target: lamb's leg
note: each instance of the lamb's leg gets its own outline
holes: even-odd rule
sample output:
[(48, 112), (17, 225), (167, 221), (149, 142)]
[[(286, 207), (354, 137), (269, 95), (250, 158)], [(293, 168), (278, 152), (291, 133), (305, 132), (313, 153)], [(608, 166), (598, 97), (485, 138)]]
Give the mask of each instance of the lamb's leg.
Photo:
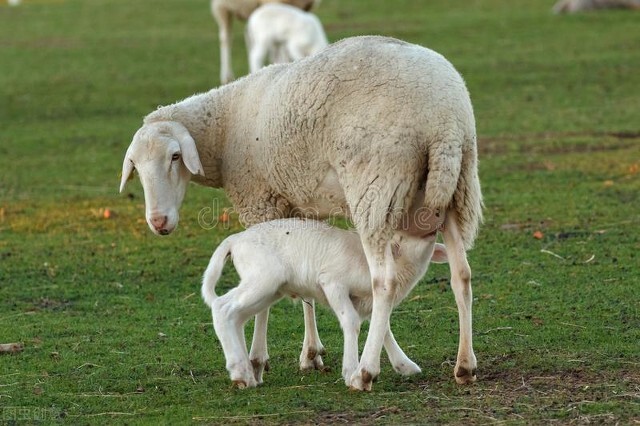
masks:
[(273, 44), (269, 50), (269, 60), (271, 64), (278, 64), (291, 62), (293, 60), (290, 56), (287, 49), (285, 44), (277, 43), (278, 44)]
[(260, 40), (253, 40), (252, 45), (249, 52), (249, 58), (250, 72), (253, 73), (261, 69), (264, 65), (265, 58), (268, 52), (268, 48), (265, 43)]
[(214, 328), (222, 346), (226, 360), (226, 367), (230, 374), (231, 380), (240, 388), (258, 386), (247, 350), (244, 335), (244, 325), (249, 318), (266, 309), (279, 299), (268, 286), (248, 285), (241, 281), (240, 285), (214, 301), (212, 308), (212, 312)]
[(400, 347), (390, 329), (388, 329), (384, 340), (384, 346), (391, 364), (395, 371), (402, 375), (407, 376), (420, 373), (421, 371), (420, 367), (408, 357)]
[(322, 357), (325, 353), (325, 349), (320, 339), (317, 328), (315, 313), (315, 301), (312, 299), (308, 301), (302, 300), (303, 307), (305, 330), (303, 345), (299, 360), (300, 364), (300, 370), (304, 371), (309, 370), (316, 369), (320, 370), (324, 369)]
[(390, 244), (386, 242), (383, 256), (376, 255), (378, 251), (375, 244), (371, 244), (371, 240), (363, 240), (363, 246), (369, 266), (372, 282), (373, 297), (372, 312), (369, 330), (360, 362), (350, 381), (350, 388), (357, 390), (371, 390), (373, 380), (377, 377), (380, 371), (380, 357), (384, 339), (389, 328), (389, 321), (392, 310), (395, 291), (395, 267)]
[(222, 84), (226, 84), (234, 79), (234, 77), (231, 65), (231, 54), (232, 34), (231, 30), (232, 24), (232, 15), (225, 7), (212, 1), (212, 13), (218, 25), (219, 31), (220, 53), (220, 62), (221, 66), (220, 79)]
[(254, 371), (254, 375), (257, 382), (259, 385), (263, 382), (262, 378), (263, 372), (269, 370), (269, 358), (267, 346), (267, 332), (269, 312), (269, 307), (256, 315), (255, 320), (253, 337), (249, 357)]
[(443, 233), (451, 274), (451, 284), (458, 310), (459, 318), (459, 345), (457, 359), (454, 374), (456, 382), (460, 384), (466, 384), (474, 382), (476, 378), (477, 361), (472, 346), (472, 303), (471, 270), (466, 257), (466, 253), (457, 222), (457, 213), (453, 210), (448, 210), (446, 217)]
[(358, 339), (361, 323), (360, 317), (351, 300), (347, 291), (339, 283), (334, 283), (327, 285), (323, 285), (323, 290), (329, 304), (339, 321), (343, 334), (344, 343), (343, 350), (342, 375), (347, 386), (349, 386), (351, 378), (358, 365)]
[(304, 58), (309, 55), (305, 51), (307, 46), (301, 43), (298, 43), (291, 41), (286, 44), (286, 52), (288, 53), (289, 61), (297, 61)]

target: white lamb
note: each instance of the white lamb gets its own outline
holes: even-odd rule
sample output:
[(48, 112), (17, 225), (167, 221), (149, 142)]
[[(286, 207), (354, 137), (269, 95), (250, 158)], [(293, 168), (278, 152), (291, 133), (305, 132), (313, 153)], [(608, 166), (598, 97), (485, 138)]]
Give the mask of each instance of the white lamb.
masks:
[[(358, 337), (362, 320), (370, 317), (372, 306), (371, 280), (366, 257), (357, 233), (336, 228), (315, 220), (281, 219), (256, 225), (243, 232), (230, 236), (221, 243), (212, 256), (203, 278), (202, 295), (205, 301), (212, 309), (214, 328), (223, 348), (231, 380), (241, 388), (255, 386), (262, 382), (262, 374), (267, 360), (266, 335), (254, 337), (250, 356), (247, 352), (243, 328), (249, 318), (265, 310), (283, 297), (312, 299), (329, 306), (337, 316), (344, 334), (344, 346), (342, 375), (347, 385), (358, 363)], [(435, 243), (435, 233), (423, 238), (395, 235), (391, 243), (393, 255), (397, 262), (398, 279), (394, 297), (394, 307), (403, 300), (426, 272), (430, 261), (439, 262), (447, 261), (444, 246)], [(389, 328), (384, 338), (384, 345), (394, 370), (404, 375), (419, 373), (421, 369), (401, 350)], [(215, 286), (221, 275), (225, 260), (230, 256), (241, 279), (239, 285), (220, 298), (215, 294)], [(257, 315), (256, 333), (266, 333), (266, 317)]]
[(249, 18), (246, 28), (246, 39), (250, 69), (253, 73), (264, 66), (266, 57), (269, 53), (272, 63), (291, 62), (316, 53), (328, 45), (328, 41), (320, 21), (313, 13), (305, 12), (298, 8), (284, 4), (270, 3), (262, 6), (255, 10)]
[(218, 25), (219, 33), (221, 70), (220, 75), (221, 83), (226, 84), (234, 79), (231, 63), (231, 53), (232, 37), (231, 26), (233, 17), (243, 20), (247, 20), (254, 10), (263, 4), (274, 3), (285, 3), (296, 7), (302, 10), (308, 11), (321, 0), (211, 0), (211, 12)]
[(461, 76), (443, 56), (428, 49), (391, 38), (368, 36), (345, 39), (297, 62), (268, 66), (231, 84), (189, 98), (149, 114), (131, 142), (123, 162), (121, 189), (136, 168), (145, 193), (146, 219), (152, 231), (162, 236), (173, 232), (178, 222), (178, 213), (189, 179), (210, 187), (223, 188), (246, 226), (278, 218), (306, 215), (321, 218), (336, 214), (350, 218), (359, 233), (369, 267), (373, 292), (373, 307), (369, 331), (359, 365), (351, 376), (350, 387), (368, 391), (379, 372), (381, 352), (393, 305), (398, 259), (393, 258), (390, 241), (400, 230), (419, 237), (434, 231), (436, 210), (445, 213), (443, 236), (451, 272), (451, 283), (459, 314), (460, 338), (454, 375), (458, 384), (476, 381), (476, 358), (472, 348), (471, 272), (465, 253), (473, 245), (482, 216), (482, 198), (478, 175), (475, 122), (469, 95)]

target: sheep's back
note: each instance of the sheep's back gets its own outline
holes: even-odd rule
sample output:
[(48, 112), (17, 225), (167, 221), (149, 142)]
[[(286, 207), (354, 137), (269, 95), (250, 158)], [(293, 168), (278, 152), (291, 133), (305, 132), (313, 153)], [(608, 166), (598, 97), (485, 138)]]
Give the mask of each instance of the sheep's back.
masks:
[[(387, 169), (403, 168), (408, 160), (416, 163), (415, 168), (424, 167), (429, 144), (442, 138), (443, 133), (454, 131), (463, 134), (475, 135), (475, 125), (468, 93), (461, 77), (449, 62), (439, 54), (423, 47), (384, 37), (367, 36), (346, 39), (332, 45), (315, 55), (292, 64), (268, 67), (265, 72), (250, 78), (257, 88), (252, 97), (250, 109), (255, 113), (257, 124), (251, 138), (254, 158), (261, 159), (264, 172), (270, 177), (275, 188), (295, 201), (309, 199), (329, 167), (339, 168), (377, 158), (384, 160)], [(292, 176), (297, 182), (292, 186)]]

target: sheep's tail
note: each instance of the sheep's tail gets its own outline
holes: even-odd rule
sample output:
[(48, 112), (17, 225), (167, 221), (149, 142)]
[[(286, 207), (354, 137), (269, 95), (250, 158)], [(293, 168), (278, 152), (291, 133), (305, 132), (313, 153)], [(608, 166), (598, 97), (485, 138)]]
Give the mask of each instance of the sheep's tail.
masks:
[(436, 144), (436, 149), (429, 153), (429, 168), (425, 192), (425, 205), (432, 209), (455, 209), (459, 228), (466, 250), (471, 249), (478, 231), (479, 226), (482, 221), (482, 211), (483, 205), (480, 184), (477, 169), (477, 150), (475, 136), (470, 139), (466, 140), (462, 146), (451, 147)]
[(215, 287), (221, 276), (226, 259), (231, 254), (232, 242), (232, 237), (228, 237), (217, 247), (212, 256), (203, 277), (201, 292), (203, 298), (206, 304), (210, 307), (212, 307), (213, 303), (218, 296), (215, 292)]

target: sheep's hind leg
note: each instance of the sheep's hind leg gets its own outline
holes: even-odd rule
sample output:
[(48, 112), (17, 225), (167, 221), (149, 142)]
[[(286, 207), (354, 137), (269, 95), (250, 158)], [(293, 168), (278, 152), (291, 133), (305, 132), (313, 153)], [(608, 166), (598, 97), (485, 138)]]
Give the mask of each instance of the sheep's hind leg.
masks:
[(257, 382), (259, 384), (263, 383), (262, 377), (264, 371), (269, 371), (269, 358), (267, 346), (267, 332), (269, 312), (269, 306), (266, 309), (258, 313), (255, 317), (254, 330), (250, 353), (249, 357), (254, 371), (254, 375)]
[(322, 357), (326, 352), (318, 333), (315, 312), (315, 301), (312, 299), (308, 301), (302, 300), (303, 307), (305, 330), (303, 345), (299, 360), (300, 370), (307, 371), (315, 369), (320, 370), (324, 370), (324, 366)]
[(453, 210), (448, 210), (446, 217), (443, 233), (451, 274), (451, 286), (454, 294), (459, 316), (459, 345), (456, 365), (454, 371), (455, 380), (459, 384), (468, 384), (476, 381), (477, 361), (472, 346), (472, 303), (471, 270), (466, 257), (466, 253), (457, 222), (457, 213)]

